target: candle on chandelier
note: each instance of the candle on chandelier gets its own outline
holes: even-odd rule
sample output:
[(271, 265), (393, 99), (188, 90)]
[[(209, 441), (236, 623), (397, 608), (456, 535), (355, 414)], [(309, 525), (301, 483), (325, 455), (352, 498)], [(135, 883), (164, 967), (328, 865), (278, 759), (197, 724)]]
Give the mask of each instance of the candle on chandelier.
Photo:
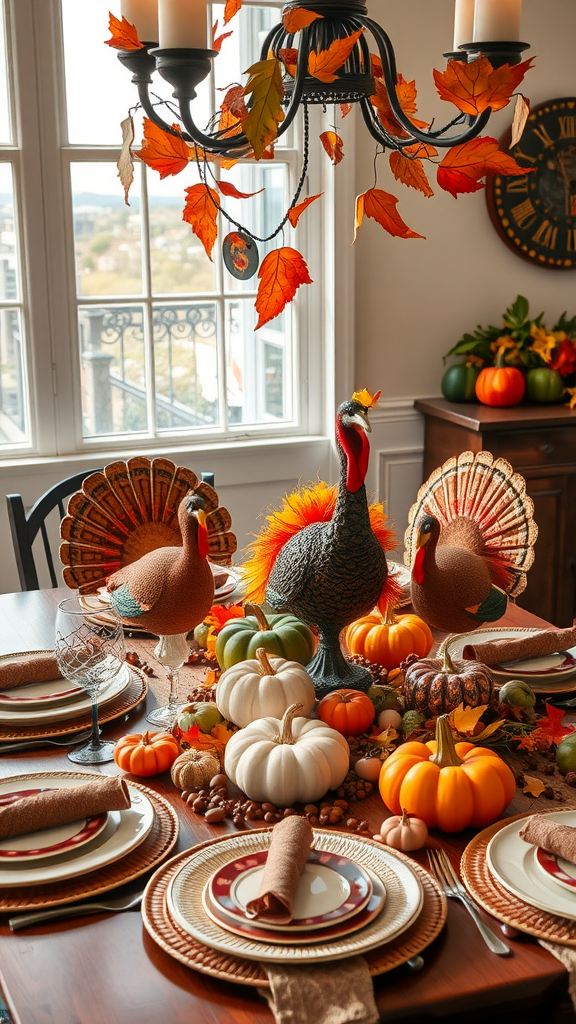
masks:
[(158, 42), (158, 0), (121, 0), (120, 8), (122, 16), (135, 27), (140, 41), (153, 42)]
[(206, 0), (159, 0), (159, 48), (192, 48), (207, 49), (207, 5)]
[(520, 35), (522, 0), (476, 0), (475, 9), (473, 42), (503, 41), (519, 41)]
[(454, 35), (453, 50), (457, 51), (458, 47), (462, 44), (471, 42), (473, 38), (474, 14), (475, 0), (455, 0)]

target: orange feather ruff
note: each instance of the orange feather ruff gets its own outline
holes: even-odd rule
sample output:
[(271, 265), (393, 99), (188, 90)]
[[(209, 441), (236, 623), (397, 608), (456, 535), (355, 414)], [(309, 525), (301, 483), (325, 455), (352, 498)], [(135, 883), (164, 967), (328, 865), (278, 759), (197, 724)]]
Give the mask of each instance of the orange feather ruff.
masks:
[[(331, 521), (334, 512), (337, 495), (337, 485), (329, 486), (323, 480), (295, 491), (283, 499), (281, 508), (266, 516), (267, 524), (249, 547), (250, 557), (243, 567), (243, 580), (245, 588), (245, 602), (261, 604), (265, 599), (266, 586), (279, 552), (293, 536), (313, 523)], [(370, 526), (384, 552), (395, 548), (396, 540), (394, 532), (386, 526), (387, 520), (382, 504), (369, 505)], [(394, 605), (401, 595), (401, 587), (388, 575), (379, 603)]]

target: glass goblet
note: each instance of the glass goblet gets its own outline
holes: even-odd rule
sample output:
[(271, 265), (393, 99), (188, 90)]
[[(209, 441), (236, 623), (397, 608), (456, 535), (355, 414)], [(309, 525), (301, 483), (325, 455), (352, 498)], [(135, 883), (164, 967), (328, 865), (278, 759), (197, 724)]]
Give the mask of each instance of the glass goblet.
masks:
[(124, 637), (121, 619), (112, 608), (107, 610), (105, 619), (81, 606), (77, 597), (71, 597), (61, 602), (57, 607), (55, 653), (59, 669), (63, 677), (85, 690), (89, 695), (92, 706), (92, 738), (87, 744), (68, 753), (68, 758), (75, 763), (86, 764), (99, 764), (113, 761), (114, 743), (100, 741), (98, 720), (98, 697), (103, 687), (113, 679), (122, 668), (125, 655)]

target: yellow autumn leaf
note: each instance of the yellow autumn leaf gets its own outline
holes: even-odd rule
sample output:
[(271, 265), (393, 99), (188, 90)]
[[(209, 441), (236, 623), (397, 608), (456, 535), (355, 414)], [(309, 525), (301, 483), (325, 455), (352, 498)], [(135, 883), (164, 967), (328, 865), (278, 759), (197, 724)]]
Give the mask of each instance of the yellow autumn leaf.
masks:
[(499, 728), (505, 723), (506, 719), (499, 719), (490, 724), (479, 734), (474, 735), (472, 738), (475, 744), (480, 744), (498, 731)]
[(467, 707), (465, 708), (463, 702), (450, 714), (450, 724), (453, 729), (461, 735), (472, 734), (479, 720), (487, 709), (489, 705), (484, 705), (475, 708)]
[(523, 793), (530, 795), (536, 798), (542, 794), (546, 788), (544, 783), (540, 779), (528, 775), (524, 775), (524, 782)]
[(248, 69), (249, 79), (244, 89), (244, 96), (252, 96), (251, 106), (242, 126), (245, 134), (251, 144), (256, 160), (261, 159), (265, 150), (277, 137), (279, 124), (285, 119), (281, 103), (284, 92), (282, 81), (282, 63), (274, 57), (267, 60), (257, 62)]
[(233, 730), (230, 730), (224, 722), (220, 722), (214, 726), (211, 731), (211, 735), (218, 741), (224, 745), (226, 744), (233, 734)]

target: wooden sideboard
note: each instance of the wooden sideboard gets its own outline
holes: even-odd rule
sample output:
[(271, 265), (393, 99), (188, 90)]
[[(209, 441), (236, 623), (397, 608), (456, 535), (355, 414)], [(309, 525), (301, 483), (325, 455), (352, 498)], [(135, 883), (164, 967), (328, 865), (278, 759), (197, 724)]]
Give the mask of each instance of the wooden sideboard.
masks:
[(414, 401), (415, 406), (425, 417), (424, 480), (448, 458), (466, 451), (489, 451), (496, 457), (504, 457), (525, 477), (528, 491), (534, 502), (539, 534), (535, 549), (535, 561), (529, 572), (527, 589), (518, 599), (519, 605), (559, 626), (570, 626), (576, 613), (576, 411), (563, 406), (517, 406), (510, 408), (494, 408), (479, 404), (455, 403), (439, 398)]

